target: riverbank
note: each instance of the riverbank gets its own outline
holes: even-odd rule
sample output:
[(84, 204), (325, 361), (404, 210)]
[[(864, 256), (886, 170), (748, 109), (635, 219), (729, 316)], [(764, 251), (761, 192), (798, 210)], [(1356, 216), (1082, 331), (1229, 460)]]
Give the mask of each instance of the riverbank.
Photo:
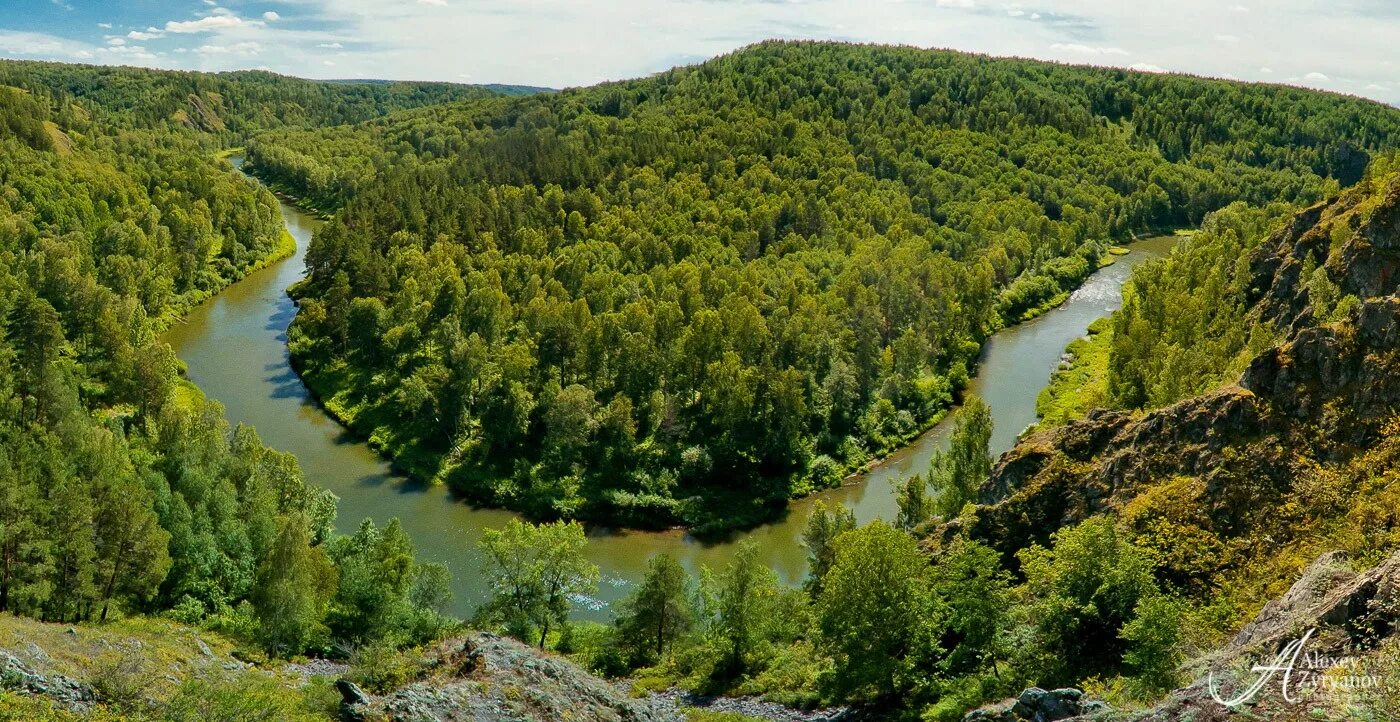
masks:
[[(298, 308), (285, 290), (303, 278), (306, 248), (319, 221), (283, 200), (281, 206), (285, 224), (298, 243), (295, 255), (251, 274), (202, 305), (164, 336), (188, 368), (188, 378), (211, 399), (221, 403), (230, 422), (251, 424), (268, 446), (296, 455), (308, 481), (339, 496), (336, 531), (352, 534), (364, 518), (381, 526), (397, 516), (426, 561), (442, 562), (452, 570), (452, 614), (466, 618), (488, 596), (479, 572), (483, 563), (477, 544), (486, 530), (501, 528), (517, 514), (466, 504), (443, 484), (431, 485), (404, 476), (328, 414), (292, 367), (287, 343), (288, 327)], [(731, 561), (740, 541), (751, 540), (758, 546), (761, 564), (773, 569), (784, 584), (797, 585), (806, 576), (807, 554), (801, 536), (815, 504), (847, 507), (860, 522), (893, 518), (897, 510), (891, 485), (927, 469), (932, 454), (945, 445), (951, 425), (942, 417), (906, 445), (877, 460), (867, 459), (862, 471), (835, 487), (777, 506), (771, 522), (717, 539), (703, 539), (681, 528), (649, 531), (591, 528), (585, 555), (602, 570), (602, 583), (593, 597), (579, 600), (574, 616), (579, 620), (608, 621), (611, 605), (626, 596), (654, 554), (669, 553), (695, 574), (703, 567), (720, 570)], [(1034, 395), (1045, 385), (1067, 343), (1083, 335), (1089, 323), (1118, 305), (1118, 288), (1134, 264), (1158, 254), (1158, 245), (1138, 242), (1118, 262), (1091, 275), (1063, 304), (1030, 322), (999, 331), (986, 341), (966, 391), (983, 397), (992, 408), (996, 428), (991, 445), (995, 454), (1009, 448), (1020, 431), (1035, 420)]]

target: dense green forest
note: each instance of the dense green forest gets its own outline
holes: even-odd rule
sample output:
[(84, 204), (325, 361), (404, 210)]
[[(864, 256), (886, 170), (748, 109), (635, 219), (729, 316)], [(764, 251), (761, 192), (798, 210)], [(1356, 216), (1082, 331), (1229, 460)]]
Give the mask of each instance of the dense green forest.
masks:
[(219, 407), (179, 377), (180, 363), (156, 335), (198, 302), (267, 261), (292, 250), (273, 194), (235, 172), (218, 152), (241, 131), (297, 122), (326, 123), (359, 119), (417, 104), (491, 93), (452, 86), (320, 84), (257, 73), (214, 75), (0, 62), (0, 448), (0, 611), (67, 623), (164, 610), (182, 621), (217, 629), (275, 654), (296, 654), (332, 643), (410, 642), (431, 637), (449, 622), (439, 614), (446, 596), (445, 569), (414, 561), (412, 544), (396, 523), (334, 537), (335, 496), (306, 483), (294, 457), (265, 448), (251, 428), (230, 428)]
[(339, 210), (313, 242), (291, 343), (294, 361), (331, 410), (418, 476), (442, 480), (471, 499), (549, 517), (600, 519), (632, 525), (686, 524), (703, 529), (750, 524), (902, 443), (935, 419), (960, 391), (987, 333), (1052, 306), (1095, 267), (1106, 241), (1159, 229), (1198, 225), (1208, 212), (1234, 203), (1310, 203), (1359, 178), (1371, 152), (1400, 138), (1400, 112), (1377, 103), (1296, 89), (899, 48), (813, 43), (769, 43), (649, 78), (553, 94), (432, 106), (356, 125), (259, 133), (247, 147), (253, 172), (324, 210)]

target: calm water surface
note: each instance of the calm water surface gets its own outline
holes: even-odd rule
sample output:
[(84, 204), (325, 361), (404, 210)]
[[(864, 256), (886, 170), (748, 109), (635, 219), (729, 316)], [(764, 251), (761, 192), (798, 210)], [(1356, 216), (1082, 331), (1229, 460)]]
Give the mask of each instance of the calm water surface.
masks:
[[(284, 203), (281, 213), (297, 243), (297, 254), (249, 276), (203, 305), (165, 335), (203, 392), (222, 403), (231, 422), (252, 424), (268, 446), (297, 455), (308, 482), (328, 488), (340, 497), (337, 528), (349, 534), (367, 517), (381, 524), (397, 516), (425, 558), (447, 564), (453, 573), (455, 591), (454, 612), (465, 616), (484, 598), (476, 543), (484, 530), (501, 527), (515, 515), (503, 511), (476, 509), (456, 500), (442, 487), (425, 487), (393, 473), (387, 463), (322, 412), (289, 365), (285, 334), (296, 310), (285, 289), (304, 275), (304, 254), (319, 221)], [(799, 539), (816, 498), (853, 508), (858, 521), (893, 517), (896, 509), (890, 482), (925, 470), (934, 450), (944, 446), (951, 425), (944, 422), (851, 484), (792, 504), (786, 518), (720, 544), (702, 544), (682, 532), (591, 532), (588, 554), (602, 569), (603, 579), (597, 598), (576, 613), (581, 618), (608, 619), (607, 605), (623, 597), (631, 583), (640, 578), (650, 555), (665, 551), (692, 567), (724, 565), (739, 539), (755, 539), (770, 566), (788, 583), (797, 583), (806, 572), (806, 552)], [(1064, 305), (1031, 322), (999, 332), (986, 345), (971, 390), (988, 401), (994, 420), (993, 453), (1009, 450), (1018, 434), (1036, 420), (1034, 404), (1068, 342), (1084, 334), (1090, 322), (1116, 309), (1121, 302), (1120, 287), (1134, 264), (1169, 251), (1175, 240), (1167, 236), (1134, 243), (1129, 254), (1092, 276)]]

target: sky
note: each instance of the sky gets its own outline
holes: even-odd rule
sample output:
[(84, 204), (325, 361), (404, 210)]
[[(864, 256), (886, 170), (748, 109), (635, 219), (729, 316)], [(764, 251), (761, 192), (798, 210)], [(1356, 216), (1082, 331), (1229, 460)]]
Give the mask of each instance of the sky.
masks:
[(375, 78), (568, 87), (639, 76), (706, 59), (769, 38), (822, 39), (899, 44), (1298, 85), (1360, 95), (1400, 106), (1400, 0), (1025, 0), (1017, 3), (988, 0), (516, 0), (509, 2), (473, 0), (0, 0), (0, 57), (216, 71), (257, 68), (309, 78)]

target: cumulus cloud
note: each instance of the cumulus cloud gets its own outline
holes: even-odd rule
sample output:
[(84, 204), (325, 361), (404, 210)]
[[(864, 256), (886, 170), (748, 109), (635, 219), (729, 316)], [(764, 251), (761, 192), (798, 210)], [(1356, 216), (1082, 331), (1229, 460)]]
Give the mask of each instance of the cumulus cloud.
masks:
[(1325, 82), (1329, 80), (1329, 76), (1322, 73), (1314, 71), (1308, 73), (1303, 76), (1303, 80), (1311, 82)]
[(252, 24), (233, 14), (220, 13), (189, 21), (168, 21), (165, 26), (165, 32), (181, 34), (199, 33), (226, 30)]
[(262, 14), (262, 16), (265, 20), (270, 22), (280, 20), (280, 14), (274, 11), (267, 11)]
[(1147, 63), (1139, 62), (1128, 65), (1128, 69), (1143, 72), (1159, 73), (1166, 72), (1164, 68), (1153, 64)]
[(164, 32), (154, 27), (150, 27), (143, 31), (132, 30), (126, 36), (133, 40), (142, 41), (146, 41), (160, 38), (164, 36)]

